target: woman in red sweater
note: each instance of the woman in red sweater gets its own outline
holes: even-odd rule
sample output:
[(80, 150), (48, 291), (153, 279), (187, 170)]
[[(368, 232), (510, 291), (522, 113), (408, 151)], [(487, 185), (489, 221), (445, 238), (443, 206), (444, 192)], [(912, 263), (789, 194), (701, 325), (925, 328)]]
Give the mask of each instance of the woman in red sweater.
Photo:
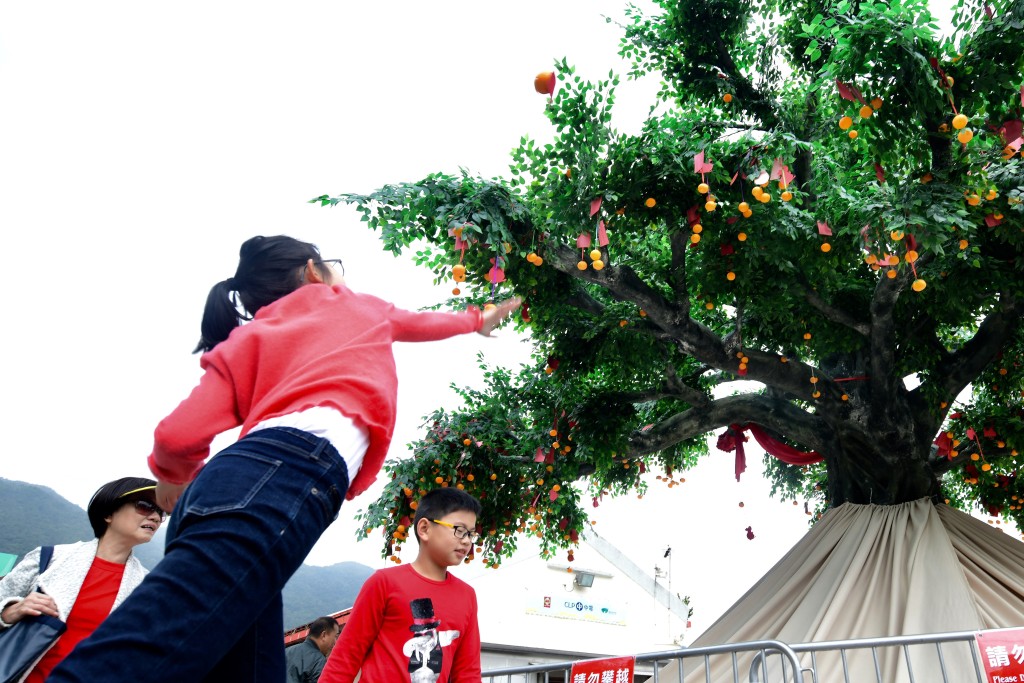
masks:
[[(205, 309), (199, 346), (204, 373), (197, 387), (157, 428), (149, 466), (158, 479), (157, 503), (174, 514), (169, 522), (165, 557), (136, 592), (52, 674), (49, 681), (145, 680), (149, 683), (213, 680), (281, 682), (285, 677), (281, 589), (337, 514), (342, 502), (366, 490), (381, 468), (394, 429), (397, 388), (392, 342), (436, 340), (475, 331), (486, 336), (521, 303), (515, 298), (482, 313), (476, 309), (453, 313), (403, 311), (380, 299), (347, 289), (339, 261), (323, 260), (315, 246), (284, 236), (251, 238), (242, 245), (236, 275), (212, 287)], [(241, 424), (241, 438), (204, 465), (213, 436)]]

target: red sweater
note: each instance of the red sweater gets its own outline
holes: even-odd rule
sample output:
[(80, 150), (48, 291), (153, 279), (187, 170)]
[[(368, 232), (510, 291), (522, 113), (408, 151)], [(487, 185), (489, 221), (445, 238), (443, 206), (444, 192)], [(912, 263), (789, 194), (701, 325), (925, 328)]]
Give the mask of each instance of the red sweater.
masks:
[(433, 681), (440, 683), (479, 683), (481, 679), (480, 650), (476, 595), (472, 587), (449, 573), (444, 581), (434, 581), (421, 576), (410, 564), (376, 571), (363, 585), (339, 639), (322, 672), (319, 683), (351, 683), (358, 671), (363, 671), (359, 683), (383, 683)]
[(180, 485), (192, 480), (208, 456), (210, 443), (216, 435), (242, 424), (242, 436), (263, 420), (319, 406), (333, 407), (368, 429), (370, 444), (358, 474), (352, 480), (346, 497), (350, 499), (370, 487), (383, 463), (394, 431), (397, 396), (397, 375), (391, 344), (396, 341), (433, 341), (481, 329), (482, 315), (477, 308), (458, 313), (404, 311), (374, 296), (355, 293), (343, 285), (330, 286), (309, 284), (261, 309), (251, 322), (233, 330), (229, 338), (201, 357), (200, 364), (205, 372), (195, 390), (156, 428), (154, 449), (149, 458), (149, 466), (158, 479)]

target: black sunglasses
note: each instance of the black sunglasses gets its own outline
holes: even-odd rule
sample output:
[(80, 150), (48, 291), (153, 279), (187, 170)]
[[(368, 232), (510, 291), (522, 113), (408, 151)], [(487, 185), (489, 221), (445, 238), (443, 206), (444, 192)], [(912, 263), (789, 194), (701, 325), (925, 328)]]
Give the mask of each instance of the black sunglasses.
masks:
[(156, 505), (146, 500), (136, 500), (132, 502), (137, 513), (145, 517), (151, 516), (154, 512), (158, 514), (161, 521), (164, 521), (166, 517), (166, 512)]

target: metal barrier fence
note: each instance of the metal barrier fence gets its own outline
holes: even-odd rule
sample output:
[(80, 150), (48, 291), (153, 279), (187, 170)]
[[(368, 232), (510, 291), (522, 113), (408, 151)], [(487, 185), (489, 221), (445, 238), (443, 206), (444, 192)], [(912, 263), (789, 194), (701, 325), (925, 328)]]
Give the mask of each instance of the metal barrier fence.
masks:
[[(832, 641), (792, 645), (770, 640), (689, 648), (636, 655), (636, 681), (659, 683), (804, 683), (981, 683), (985, 681), (973, 631)], [(483, 674), (484, 683), (576, 683), (570, 678), (573, 661), (487, 670)]]
[[(803, 683), (798, 676), (800, 667), (796, 653), (787, 645), (778, 641), (767, 640), (723, 645), (690, 648), (635, 655), (636, 665), (650, 663), (652, 667), (650, 682), (670, 681), (675, 679), (659, 675), (662, 666), (670, 662), (697, 658), (708, 671), (713, 656), (727, 656), (731, 662), (734, 680), (738, 683), (741, 669), (739, 658), (740, 653), (772, 654), (781, 657), (792, 676), (784, 682)], [(554, 663), (502, 668), (483, 672), (483, 681), (489, 683), (571, 683), (570, 674), (573, 662)], [(685, 675), (684, 668), (681, 664), (678, 668), (678, 681), (682, 682)]]

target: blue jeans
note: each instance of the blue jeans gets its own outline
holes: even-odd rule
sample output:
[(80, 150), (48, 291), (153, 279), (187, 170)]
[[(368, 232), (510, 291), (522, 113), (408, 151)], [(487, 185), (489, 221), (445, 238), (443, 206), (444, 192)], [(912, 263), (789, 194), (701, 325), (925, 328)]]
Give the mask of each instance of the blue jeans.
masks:
[(114, 681), (183, 683), (197, 681), (282, 683), (285, 679), (281, 590), (323, 532), (336, 518), (349, 484), (345, 462), (329, 441), (295, 429), (280, 426), (251, 433), (211, 459), (178, 501), (168, 527), (165, 556), (128, 599), (113, 612), (90, 637), (78, 645), (47, 681), (90, 683)]

